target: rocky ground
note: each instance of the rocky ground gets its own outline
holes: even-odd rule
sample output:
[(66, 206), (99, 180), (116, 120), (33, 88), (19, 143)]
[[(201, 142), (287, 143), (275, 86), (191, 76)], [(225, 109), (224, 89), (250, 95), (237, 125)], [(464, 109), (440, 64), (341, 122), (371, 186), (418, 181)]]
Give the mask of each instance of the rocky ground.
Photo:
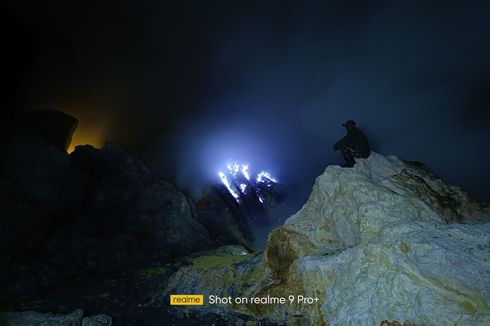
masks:
[[(374, 153), (367, 159), (360, 159), (354, 168), (328, 167), (317, 179), (310, 196), (303, 208), (270, 233), (264, 252), (255, 252), (250, 244), (251, 238), (237, 208), (229, 204), (217, 188), (213, 190), (196, 206), (171, 184), (153, 176), (142, 162), (112, 143), (98, 150), (88, 145), (79, 147), (71, 154), (66, 153), (63, 141), (50, 142), (40, 134), (15, 133), (2, 138), (0, 145), (0, 306), (0, 324), (13, 325), (162, 325), (272, 325), (277, 324), (312, 325), (381, 325), (396, 325), (395, 321), (407, 325), (490, 325), (490, 206), (473, 200), (462, 190), (437, 178), (424, 165)], [(311, 303), (261, 304), (223, 304), (170, 308), (168, 301), (171, 293), (203, 293), (206, 299), (211, 295), (238, 297), (274, 297), (305, 296), (318, 299)]]
[[(43, 312), (38, 318), (39, 322), (33, 322), (31, 316), (25, 314), (21, 316), (7, 313), (0, 313), (0, 325), (18, 325), (38, 325), (50, 319), (49, 314), (59, 314), (60, 323), (51, 321), (51, 325), (65, 325), (61, 321), (67, 318), (71, 318), (76, 321), (72, 325), (80, 325), (81, 316), (90, 316), (103, 314), (111, 318), (92, 325), (226, 325), (238, 323), (243, 325), (254, 318), (231, 313), (223, 316), (214, 313), (184, 312), (178, 309), (169, 309), (168, 298), (163, 298), (159, 293), (163, 293), (170, 275), (177, 270), (178, 266), (185, 265), (185, 261), (180, 263), (150, 267), (138, 270), (128, 271), (119, 275), (96, 275), (60, 280), (52, 287), (29, 293), (0, 303), (1, 311), (28, 311)], [(83, 307), (83, 314), (67, 314)]]
[[(153, 176), (142, 162), (114, 144), (108, 144), (99, 150), (89, 145), (77, 147), (71, 155), (38, 134), (16, 133), (3, 138), (0, 144), (0, 216), (1, 224), (0, 237), (0, 311), (35, 311), (68, 314), (82, 307), (85, 315), (108, 314), (116, 325), (153, 325), (163, 320), (176, 324), (205, 321), (227, 324), (230, 318), (234, 320), (238, 314), (229, 314), (226, 319), (215, 314), (173, 313), (163, 301), (150, 303), (156, 289), (163, 289), (169, 276), (183, 263), (182, 259), (190, 254), (218, 247), (238, 239), (242, 245), (248, 245), (242, 229), (236, 226), (236, 215), (227, 214), (227, 236), (216, 241), (209, 233), (206, 219), (199, 219), (193, 202), (169, 183)], [(207, 212), (222, 208), (221, 204), (215, 204)], [(40, 315), (26, 315), (26, 318), (37, 319)], [(19, 319), (22, 315), (2, 315), (11, 317)], [(227, 213), (221, 210), (216, 215)]]

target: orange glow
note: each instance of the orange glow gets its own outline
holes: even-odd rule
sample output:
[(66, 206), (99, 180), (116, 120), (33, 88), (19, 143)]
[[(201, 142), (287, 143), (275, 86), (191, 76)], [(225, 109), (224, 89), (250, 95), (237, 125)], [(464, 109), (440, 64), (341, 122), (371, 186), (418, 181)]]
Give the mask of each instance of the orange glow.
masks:
[(101, 148), (104, 145), (105, 141), (103, 137), (103, 133), (100, 130), (98, 131), (87, 129), (83, 129), (83, 125), (79, 124), (72, 137), (72, 140), (67, 152), (70, 153), (74, 151), (76, 146), (88, 144), (93, 146), (97, 148)]
[(99, 115), (99, 116), (95, 118), (96, 114), (95, 112), (91, 112), (88, 114), (80, 110), (78, 113), (76, 110), (67, 110), (68, 113), (76, 117), (79, 121), (74, 133), (73, 133), (71, 142), (67, 152), (70, 153), (74, 151), (76, 146), (81, 145), (92, 145), (93, 147), (100, 148), (104, 145), (107, 140), (108, 135), (107, 132), (107, 119), (105, 119)]
[(51, 108), (55, 110), (59, 110), (77, 119), (78, 123), (76, 128), (73, 133), (67, 152), (72, 153), (77, 145), (91, 145), (97, 148), (102, 148), (107, 141), (112, 139), (116, 129), (120, 124), (121, 111), (126, 112), (127, 105), (131, 102), (128, 97), (130, 93), (126, 91), (125, 84), (117, 80), (100, 80), (79, 90), (76, 90), (69, 87), (63, 94), (42, 96), (33, 100), (31, 107)]

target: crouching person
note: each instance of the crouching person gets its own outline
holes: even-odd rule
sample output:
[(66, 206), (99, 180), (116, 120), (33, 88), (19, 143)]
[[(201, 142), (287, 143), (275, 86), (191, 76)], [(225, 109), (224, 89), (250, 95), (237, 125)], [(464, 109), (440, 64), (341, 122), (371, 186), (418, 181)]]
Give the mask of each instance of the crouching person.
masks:
[(371, 152), (369, 142), (365, 134), (361, 130), (356, 127), (356, 122), (352, 120), (349, 120), (341, 125), (346, 128), (346, 134), (344, 137), (334, 144), (333, 149), (335, 151), (340, 150), (345, 162), (341, 167), (353, 167), (355, 164), (355, 158), (368, 158)]

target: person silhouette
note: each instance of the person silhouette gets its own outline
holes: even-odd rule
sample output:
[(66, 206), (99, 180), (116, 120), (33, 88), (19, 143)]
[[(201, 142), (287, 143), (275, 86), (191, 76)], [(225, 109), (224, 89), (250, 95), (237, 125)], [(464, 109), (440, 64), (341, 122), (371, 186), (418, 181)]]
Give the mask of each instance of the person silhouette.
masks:
[(333, 146), (334, 151), (340, 150), (343, 157), (346, 162), (340, 166), (344, 167), (353, 167), (355, 164), (355, 158), (368, 158), (371, 152), (369, 143), (368, 139), (364, 133), (360, 129), (356, 127), (357, 123), (353, 120), (349, 120), (341, 125), (346, 128), (346, 134), (343, 138), (336, 142)]

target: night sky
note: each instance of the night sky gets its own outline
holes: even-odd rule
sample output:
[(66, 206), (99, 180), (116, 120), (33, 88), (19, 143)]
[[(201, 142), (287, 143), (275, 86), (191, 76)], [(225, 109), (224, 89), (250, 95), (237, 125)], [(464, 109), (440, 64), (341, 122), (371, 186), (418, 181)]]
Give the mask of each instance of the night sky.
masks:
[(4, 78), (7, 82), (5, 109), (12, 110), (52, 108), (78, 117), (80, 122), (74, 144), (88, 143), (99, 146), (106, 140), (113, 140), (145, 161), (155, 173), (175, 183), (181, 189), (198, 198), (204, 186), (216, 180), (216, 173), (230, 159), (248, 162), (257, 169), (266, 169), (283, 181), (308, 193), (316, 177), (327, 165), (340, 163), (340, 154), (332, 151), (332, 144), (345, 133), (340, 123), (353, 118), (369, 137), (375, 151), (425, 163), (439, 176), (462, 187), (479, 199), (490, 200), (490, 1), (317, 1), (173, 1), (140, 1), (97, 2), (47, 1), (34, 2), (14, 1), (5, 5), (3, 50), (6, 54)]

